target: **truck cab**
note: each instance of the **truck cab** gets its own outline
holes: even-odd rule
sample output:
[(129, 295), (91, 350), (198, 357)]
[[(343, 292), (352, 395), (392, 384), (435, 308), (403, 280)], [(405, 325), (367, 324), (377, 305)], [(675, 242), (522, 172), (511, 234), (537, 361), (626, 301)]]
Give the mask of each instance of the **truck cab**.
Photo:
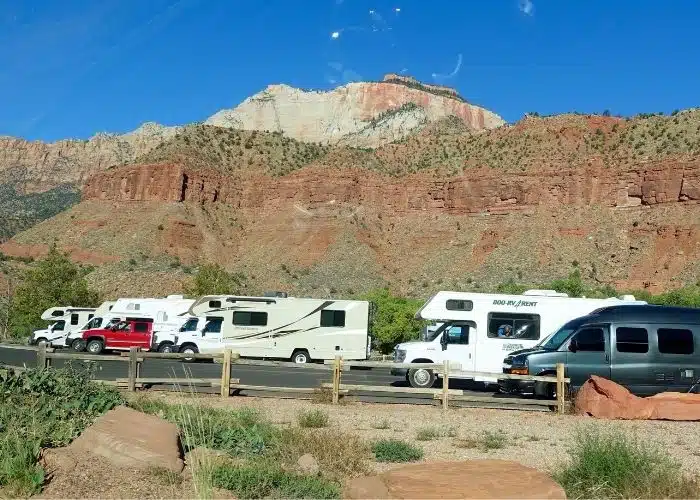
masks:
[(50, 322), (49, 327), (34, 331), (32, 336), (29, 340), (29, 345), (37, 345), (43, 342), (53, 347), (64, 347), (66, 338), (72, 333), (79, 331), (83, 326), (87, 322), (94, 316), (95, 308), (83, 308), (68, 306), (66, 307), (53, 307), (46, 310), (41, 316), (42, 320)]
[(128, 350), (132, 347), (138, 347), (145, 350), (150, 350), (152, 346), (153, 318), (127, 318), (124, 320), (119, 320), (110, 322), (103, 328), (84, 330), (82, 337), (87, 351), (92, 354), (99, 354), (106, 350)]

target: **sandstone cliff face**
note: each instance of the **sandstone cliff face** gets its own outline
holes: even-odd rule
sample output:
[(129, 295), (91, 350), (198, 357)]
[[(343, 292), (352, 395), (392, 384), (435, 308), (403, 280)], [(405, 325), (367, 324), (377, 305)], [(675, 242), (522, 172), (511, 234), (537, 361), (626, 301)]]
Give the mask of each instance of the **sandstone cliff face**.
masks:
[(102, 171), (112, 165), (127, 163), (146, 153), (177, 133), (179, 127), (164, 127), (150, 122), (134, 131), (125, 135), (98, 134), (88, 140), (64, 140), (49, 144), (38, 141), (27, 141), (22, 139), (9, 137), (0, 137), (0, 183), (19, 183), (18, 187), (26, 192), (42, 192), (63, 184), (82, 185), (87, 178), (94, 173)]
[(82, 198), (121, 201), (191, 201), (203, 203), (222, 203), (238, 208), (258, 208), (262, 211), (276, 210), (295, 202), (309, 208), (319, 204), (340, 203), (371, 207), (379, 211), (396, 215), (417, 212), (464, 214), (487, 211), (500, 213), (516, 211), (539, 206), (551, 207), (597, 205), (622, 208), (667, 203), (690, 203), (700, 201), (700, 160), (684, 162), (661, 162), (620, 170), (598, 167), (583, 169), (542, 169), (537, 172), (513, 173), (487, 168), (468, 170), (458, 177), (436, 178), (434, 174), (420, 173), (397, 179), (360, 169), (309, 167), (280, 178), (252, 174), (226, 175), (211, 169), (192, 169), (176, 164), (141, 165), (120, 167), (95, 175), (85, 185)]
[[(495, 128), (505, 123), (499, 116), (483, 108), (460, 101), (451, 97), (438, 95), (394, 83), (352, 83), (335, 89), (329, 92), (301, 90), (284, 85), (271, 85), (261, 92), (247, 99), (234, 109), (219, 111), (204, 123), (211, 125), (251, 130), (264, 130), (281, 132), (290, 137), (301, 141), (369, 147), (374, 147), (386, 142), (401, 139), (427, 122), (451, 116), (457, 116), (470, 128), (476, 131)], [(396, 126), (385, 129), (379, 134), (372, 133), (379, 119), (388, 113), (398, 114)], [(419, 118), (401, 119), (402, 114), (415, 114), (415, 108), (409, 105), (416, 105), (423, 109)]]

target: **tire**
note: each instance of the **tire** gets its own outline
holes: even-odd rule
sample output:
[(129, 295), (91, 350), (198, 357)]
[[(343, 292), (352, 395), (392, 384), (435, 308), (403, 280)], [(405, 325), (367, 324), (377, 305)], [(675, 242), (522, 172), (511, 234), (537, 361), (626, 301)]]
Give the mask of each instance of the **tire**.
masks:
[(89, 341), (88, 341), (86, 345), (86, 350), (91, 354), (99, 354), (103, 351), (104, 347), (104, 345), (102, 341), (98, 339), (93, 339)]
[(295, 363), (300, 364), (304, 364), (308, 363), (312, 360), (311, 359), (307, 350), (298, 350), (293, 353), (291, 360)]
[(436, 376), (432, 370), (421, 368), (414, 368), (410, 369), (407, 376), (409, 384), (413, 387), (423, 389), (430, 388), (435, 384)]
[(167, 341), (162, 343), (161, 343), (158, 347), (157, 351), (161, 353), (171, 353), (176, 352), (172, 343)]
[(73, 340), (70, 346), (73, 351), (78, 352), (82, 352), (86, 350), (86, 344), (84, 340), (82, 339), (77, 339)]
[(37, 338), (36, 345), (40, 345), (43, 341), (48, 347), (49, 344), (48, 339), (42, 337), (38, 339)]
[[(180, 348), (179, 352), (185, 354), (197, 354), (200, 352), (199, 351), (196, 345), (190, 344), (186, 344)], [(183, 360), (186, 362), (191, 362), (195, 361), (195, 359), (186, 357)]]

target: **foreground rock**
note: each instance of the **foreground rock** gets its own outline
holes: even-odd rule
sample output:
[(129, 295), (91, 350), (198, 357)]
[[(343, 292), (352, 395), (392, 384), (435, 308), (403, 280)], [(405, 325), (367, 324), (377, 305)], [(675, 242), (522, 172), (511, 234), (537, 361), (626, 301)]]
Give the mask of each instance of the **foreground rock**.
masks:
[(422, 463), (406, 465), (375, 476), (355, 478), (346, 485), (343, 497), (353, 499), (405, 499), (444, 499), (448, 498), (475, 499), (493, 498), (498, 499), (516, 498), (521, 499), (566, 499), (563, 488), (545, 474), (516, 462), (503, 460), (468, 460), (470, 461)]
[(67, 449), (74, 455), (89, 454), (101, 456), (117, 466), (141, 469), (159, 468), (175, 473), (180, 473), (184, 466), (180, 451), (178, 426), (155, 416), (146, 414), (123, 406), (119, 406), (100, 417), (75, 440)]
[(585, 382), (577, 394), (575, 401), (575, 413), (606, 419), (647, 420), (700, 421), (700, 394), (666, 392), (651, 397), (643, 398), (634, 395), (624, 387), (609, 380), (596, 376), (592, 376), (589, 380)]

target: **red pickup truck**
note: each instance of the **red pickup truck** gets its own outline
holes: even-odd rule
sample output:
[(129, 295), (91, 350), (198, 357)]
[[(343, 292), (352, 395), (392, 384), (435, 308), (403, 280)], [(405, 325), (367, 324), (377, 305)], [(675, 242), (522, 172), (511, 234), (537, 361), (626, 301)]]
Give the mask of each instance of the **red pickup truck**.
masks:
[(132, 347), (138, 347), (144, 350), (151, 349), (152, 339), (153, 320), (149, 318), (126, 318), (126, 320), (108, 324), (105, 328), (87, 330), (83, 333), (82, 337), (85, 342), (85, 347), (88, 352), (94, 354), (98, 354), (106, 350), (128, 350)]

